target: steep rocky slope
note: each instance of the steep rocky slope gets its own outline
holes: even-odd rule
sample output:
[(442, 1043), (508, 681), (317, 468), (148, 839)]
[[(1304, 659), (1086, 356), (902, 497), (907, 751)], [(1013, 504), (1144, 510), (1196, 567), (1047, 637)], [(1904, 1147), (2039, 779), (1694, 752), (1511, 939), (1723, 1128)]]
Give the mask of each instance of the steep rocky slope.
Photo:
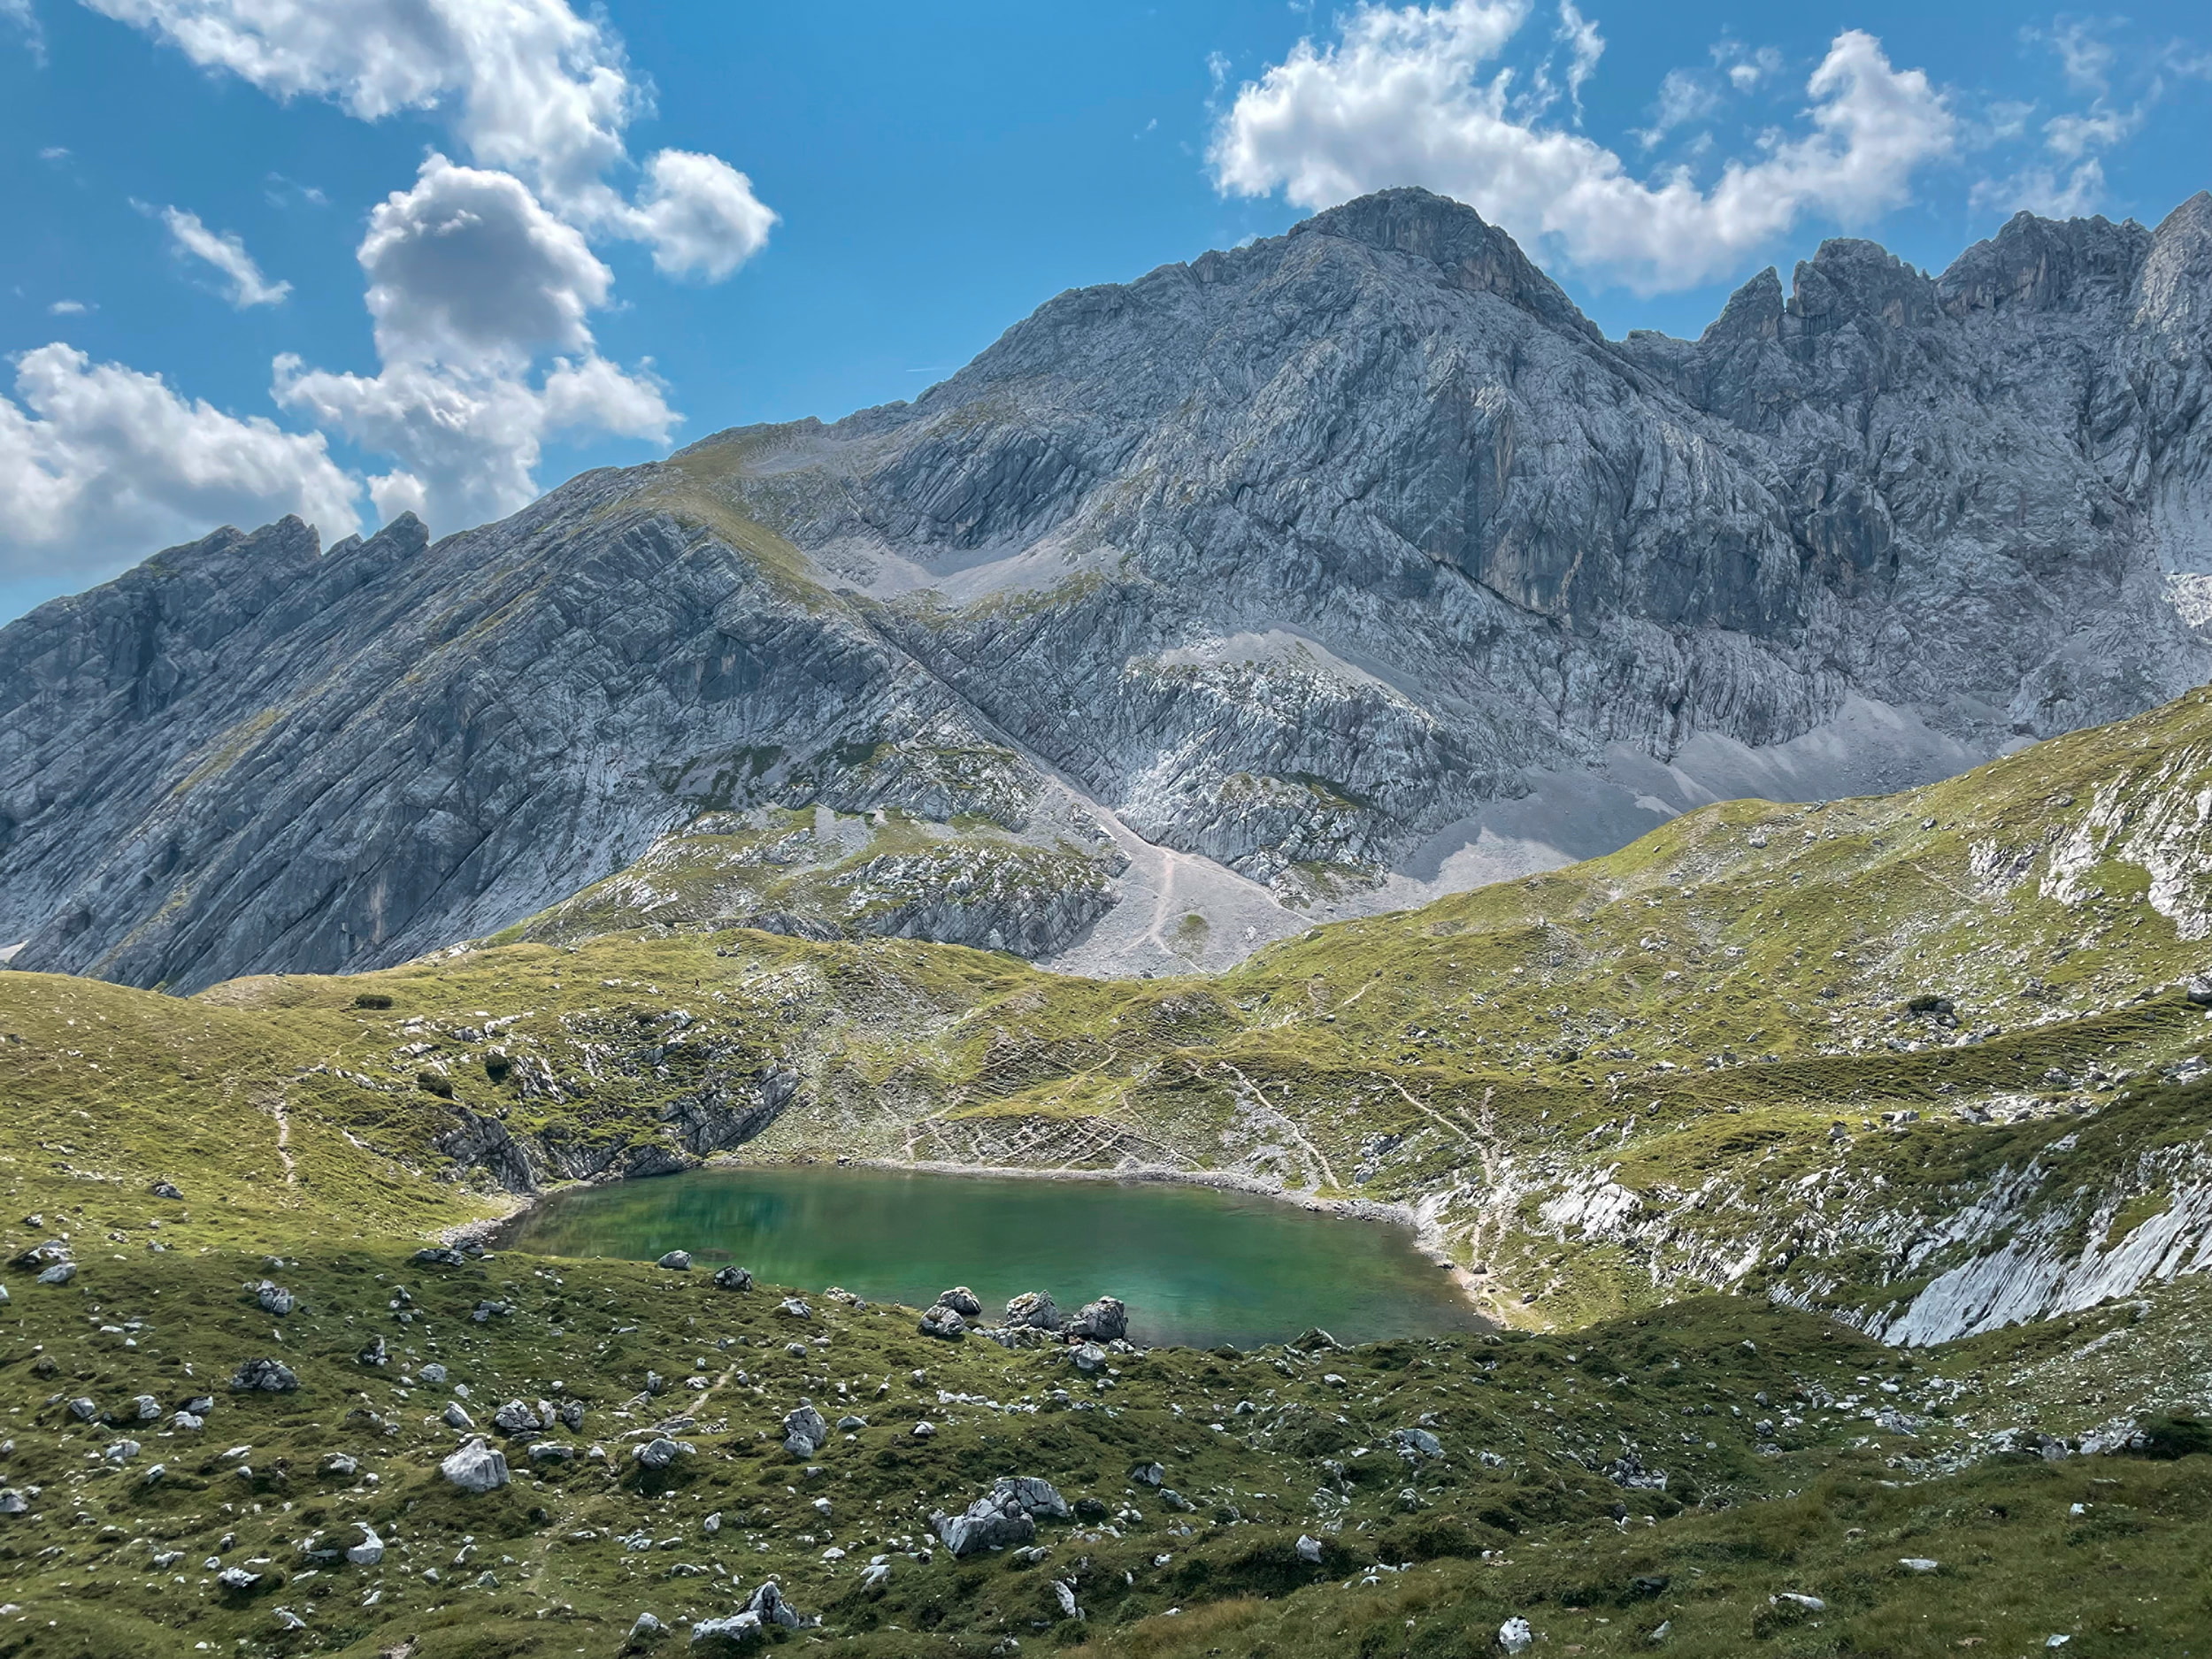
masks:
[[(1502, 233), (1440, 198), (1400, 190), (1348, 204), (1267, 242), (1054, 301), (915, 403), (711, 439), (662, 465), (583, 476), (511, 520), (431, 544), (411, 519), (323, 553), (298, 523), (214, 536), (0, 630), (0, 939), (19, 964), (188, 990), (249, 971), (360, 970), (511, 926), (622, 870), (703, 814), (823, 807), (977, 831), (946, 878), (1006, 900), (1002, 915), (912, 891), (912, 926), (1098, 971), (1217, 966), (1317, 917), (1379, 908), (1618, 848), (1662, 817), (1725, 795), (1816, 800), (1942, 777), (2017, 741), (2137, 711), (2203, 680), (2209, 660), (2185, 574), (2210, 568), (2212, 196), (2194, 197), (2157, 227), (2020, 218), (1932, 280), (1863, 242), (1829, 242), (1785, 296), (1771, 273), (1748, 284), (1701, 342), (1606, 341)], [(1130, 863), (1087, 938), (1087, 902), (1047, 913), (1023, 872), (1079, 813)]]

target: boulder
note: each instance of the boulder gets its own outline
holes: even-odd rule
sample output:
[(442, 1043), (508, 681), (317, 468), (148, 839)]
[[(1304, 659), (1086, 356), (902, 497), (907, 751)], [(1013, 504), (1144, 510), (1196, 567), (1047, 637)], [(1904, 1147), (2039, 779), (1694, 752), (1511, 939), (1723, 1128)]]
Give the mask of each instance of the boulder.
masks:
[(755, 1277), (749, 1270), (733, 1265), (725, 1265), (713, 1274), (712, 1282), (716, 1286), (726, 1290), (742, 1291), (752, 1287)]
[(222, 1570), (217, 1576), (217, 1582), (225, 1591), (242, 1594), (251, 1593), (263, 1583), (264, 1575), (238, 1566), (233, 1566)]
[(981, 1316), (982, 1305), (972, 1289), (962, 1285), (942, 1292), (937, 1300), (936, 1306), (951, 1310), (965, 1318), (974, 1318)]
[(444, 1364), (434, 1362), (422, 1366), (419, 1373), (421, 1382), (430, 1386), (442, 1386), (447, 1380), (449, 1373)]
[(1148, 1462), (1133, 1465), (1129, 1471), (1129, 1478), (1139, 1484), (1156, 1488), (1164, 1484), (1165, 1474), (1164, 1467), (1157, 1462)]
[(1007, 1325), (1017, 1328), (1031, 1328), (1050, 1332), (1058, 1332), (1064, 1325), (1064, 1318), (1048, 1291), (1036, 1291), (1019, 1294), (1007, 1304), (1005, 1320)]
[(431, 1247), (418, 1250), (411, 1258), (414, 1264), (428, 1266), (461, 1266), (465, 1264), (467, 1258), (456, 1249), (442, 1247)]
[(924, 1335), (948, 1340), (959, 1340), (966, 1337), (968, 1326), (963, 1317), (956, 1310), (941, 1303), (925, 1311), (918, 1323), (918, 1331)]
[(230, 1381), (230, 1387), (235, 1392), (255, 1392), (288, 1393), (296, 1391), (299, 1386), (298, 1377), (287, 1366), (273, 1358), (262, 1357), (242, 1362)]
[(1434, 1434), (1424, 1429), (1414, 1427), (1399, 1429), (1394, 1432), (1391, 1438), (1400, 1449), (1401, 1455), (1409, 1462), (1442, 1457), (1443, 1446)]
[(1104, 1296), (1087, 1304), (1067, 1323), (1066, 1333), (1071, 1338), (1103, 1343), (1126, 1339), (1128, 1327), (1126, 1305), (1116, 1297)]
[(361, 1541), (345, 1551), (346, 1559), (354, 1565), (372, 1568), (380, 1563), (385, 1555), (385, 1545), (377, 1532), (365, 1522), (355, 1523), (363, 1535)]
[(1507, 1655), (1517, 1655), (1526, 1652), (1533, 1644), (1535, 1635), (1527, 1619), (1517, 1616), (1505, 1620), (1499, 1628), (1496, 1640), (1498, 1647)]
[(1323, 1562), (1324, 1549), (1320, 1540), (1309, 1535), (1301, 1534), (1294, 1546), (1294, 1550), (1298, 1559), (1308, 1563), (1317, 1565)]
[(682, 1250), (672, 1250), (657, 1259), (657, 1266), (671, 1271), (687, 1271), (692, 1268), (693, 1257), (689, 1252)]
[(931, 1516), (932, 1525), (956, 1558), (982, 1550), (1029, 1543), (1036, 1535), (1036, 1517), (1068, 1519), (1072, 1510), (1050, 1483), (1033, 1478), (1000, 1478), (990, 1491), (956, 1517), (938, 1511)]
[(480, 1436), (470, 1440), (440, 1463), (441, 1472), (448, 1481), (465, 1492), (481, 1494), (505, 1486), (510, 1476), (505, 1456), (498, 1450), (489, 1447)]
[(379, 1334), (357, 1354), (357, 1362), (362, 1365), (373, 1368), (383, 1368), (388, 1362), (389, 1356), (386, 1340)]
[(358, 1461), (351, 1455), (342, 1453), (334, 1453), (325, 1457), (319, 1466), (319, 1472), (326, 1476), (350, 1479), (358, 1471)]
[(181, 1201), (185, 1194), (167, 1180), (156, 1180), (148, 1188), (150, 1194), (165, 1200)]
[(828, 1425), (818, 1410), (810, 1405), (803, 1405), (787, 1414), (783, 1421), (786, 1450), (798, 1456), (812, 1456), (827, 1441), (830, 1432)]
[(779, 1305), (778, 1311), (781, 1314), (794, 1318), (805, 1319), (812, 1318), (812, 1310), (802, 1298), (791, 1297), (783, 1300)]
[(65, 1286), (73, 1280), (79, 1271), (75, 1263), (62, 1261), (47, 1267), (37, 1275), (36, 1283), (56, 1286)]
[(506, 1436), (534, 1432), (545, 1426), (542, 1421), (526, 1402), (516, 1400), (502, 1404), (494, 1413), (493, 1421), (495, 1428)]
[(1107, 1368), (1109, 1356), (1106, 1350), (1094, 1342), (1085, 1341), (1072, 1350), (1072, 1361), (1078, 1370), (1087, 1375), (1095, 1373)]
[(655, 1439), (634, 1450), (634, 1460), (644, 1470), (657, 1472), (667, 1469), (681, 1457), (695, 1455), (695, 1446), (689, 1442), (677, 1440), (663, 1436)]
[(689, 1645), (710, 1654), (741, 1652), (763, 1640), (763, 1623), (758, 1615), (748, 1611), (724, 1617), (703, 1620), (693, 1624)]
[(662, 1639), (666, 1633), (666, 1626), (650, 1611), (641, 1613), (631, 1627), (627, 1640), (632, 1646), (640, 1646)]
[(287, 1316), (296, 1309), (297, 1301), (294, 1293), (265, 1279), (257, 1288), (257, 1299), (261, 1310), (279, 1317)]
[(749, 1600), (745, 1610), (755, 1615), (765, 1624), (772, 1624), (788, 1630), (798, 1630), (809, 1622), (787, 1602), (775, 1581), (772, 1579), (758, 1586)]
[(472, 1430), (475, 1426), (472, 1416), (457, 1402), (449, 1402), (442, 1409), (442, 1419), (448, 1427), (464, 1432)]

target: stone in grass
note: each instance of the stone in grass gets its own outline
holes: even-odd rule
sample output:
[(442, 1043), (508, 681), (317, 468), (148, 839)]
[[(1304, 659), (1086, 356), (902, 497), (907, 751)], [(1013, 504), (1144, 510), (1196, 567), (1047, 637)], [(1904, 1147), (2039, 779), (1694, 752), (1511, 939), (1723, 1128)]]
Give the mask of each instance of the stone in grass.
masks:
[(319, 1472), (330, 1477), (350, 1479), (358, 1471), (358, 1460), (348, 1454), (334, 1453), (324, 1458), (319, 1467)]
[(629, 1631), (628, 1640), (632, 1646), (641, 1646), (661, 1640), (667, 1634), (665, 1624), (649, 1611), (641, 1613)]
[(73, 1280), (78, 1271), (77, 1264), (65, 1261), (51, 1264), (38, 1274), (36, 1283), (55, 1286), (65, 1286)]
[(1106, 1350), (1094, 1342), (1086, 1341), (1075, 1348), (1071, 1355), (1072, 1362), (1078, 1370), (1087, 1375), (1094, 1374), (1108, 1367), (1109, 1357)]
[(695, 1447), (690, 1442), (672, 1440), (666, 1437), (657, 1437), (646, 1444), (635, 1448), (632, 1456), (642, 1469), (656, 1472), (666, 1470), (680, 1457), (695, 1455)]
[(962, 1315), (953, 1308), (941, 1304), (929, 1309), (922, 1315), (918, 1327), (921, 1334), (942, 1340), (958, 1341), (967, 1335), (967, 1325)]
[(764, 1622), (788, 1630), (798, 1630), (814, 1622), (799, 1614), (784, 1598), (776, 1581), (772, 1578), (758, 1586), (749, 1599), (745, 1609)]
[(1917, 1574), (1933, 1573), (1940, 1570), (1940, 1563), (1933, 1559), (1918, 1557), (1900, 1558), (1899, 1566), (1906, 1571)]
[(778, 1311), (787, 1317), (803, 1319), (812, 1318), (812, 1310), (802, 1298), (789, 1297), (780, 1302)]
[(250, 1594), (263, 1586), (265, 1575), (238, 1566), (223, 1569), (217, 1576), (217, 1581), (225, 1591), (239, 1594)]
[(1443, 1446), (1435, 1435), (1422, 1428), (1402, 1428), (1393, 1432), (1392, 1439), (1408, 1461), (1439, 1458), (1443, 1455)]
[(657, 1259), (657, 1265), (662, 1269), (681, 1271), (689, 1271), (693, 1263), (692, 1253), (680, 1249), (668, 1252)]
[(373, 1567), (381, 1563), (385, 1553), (385, 1545), (377, 1532), (365, 1522), (357, 1522), (357, 1525), (363, 1535), (361, 1541), (347, 1549), (345, 1555), (346, 1560), (356, 1566)]
[(441, 1472), (449, 1482), (465, 1492), (480, 1494), (506, 1486), (510, 1474), (504, 1455), (497, 1449), (488, 1447), (481, 1437), (475, 1437), (447, 1457), (440, 1464)]
[(456, 1249), (441, 1247), (433, 1247), (418, 1250), (411, 1258), (414, 1264), (428, 1266), (461, 1266), (466, 1264), (467, 1258)]
[(147, 1188), (150, 1195), (171, 1201), (181, 1201), (184, 1195), (179, 1188), (167, 1180), (157, 1180)]
[(1320, 1540), (1310, 1535), (1302, 1534), (1295, 1543), (1294, 1551), (1299, 1560), (1307, 1563), (1317, 1565), (1323, 1562), (1324, 1548)]
[(257, 1301), (263, 1310), (279, 1317), (289, 1315), (297, 1306), (296, 1294), (288, 1289), (265, 1279), (257, 1286)]
[(161, 1405), (156, 1397), (149, 1394), (141, 1394), (133, 1398), (117, 1416), (118, 1422), (149, 1422), (157, 1419), (162, 1414)]
[(541, 1418), (525, 1401), (514, 1400), (503, 1404), (495, 1411), (493, 1420), (495, 1425), (503, 1434), (510, 1436), (535, 1432), (544, 1426)]
[(1133, 1465), (1129, 1471), (1129, 1478), (1140, 1484), (1157, 1488), (1163, 1485), (1165, 1478), (1165, 1471), (1163, 1465), (1156, 1462), (1148, 1462)]
[(258, 1392), (286, 1393), (296, 1391), (299, 1386), (299, 1379), (288, 1367), (272, 1358), (263, 1357), (244, 1361), (239, 1365), (230, 1381), (230, 1387), (236, 1392)]
[(421, 1367), (419, 1373), (421, 1381), (426, 1385), (442, 1386), (447, 1381), (449, 1373), (443, 1364), (433, 1362)]
[(468, 1432), (474, 1428), (473, 1419), (457, 1402), (449, 1402), (442, 1409), (442, 1419), (447, 1426), (457, 1432)]
[(19, 1515), (27, 1512), (28, 1509), (27, 1500), (20, 1491), (13, 1488), (0, 1489), (0, 1515)]
[(1039, 1479), (1007, 1477), (995, 1481), (992, 1489), (956, 1517), (938, 1511), (930, 1517), (932, 1526), (956, 1558), (986, 1549), (1027, 1544), (1037, 1536), (1036, 1517), (1066, 1519), (1072, 1513), (1065, 1501), (1049, 1483)]
[(1809, 1613), (1825, 1611), (1826, 1604), (1823, 1599), (1810, 1594), (1786, 1592), (1769, 1596), (1770, 1605), (1778, 1608), (1790, 1608)]
[(1502, 1623), (1497, 1634), (1497, 1646), (1507, 1655), (1516, 1655), (1525, 1653), (1534, 1644), (1534, 1633), (1529, 1621), (1517, 1615)]
[(972, 1290), (964, 1285), (944, 1291), (937, 1299), (936, 1306), (949, 1309), (966, 1318), (972, 1319), (979, 1317), (982, 1312), (981, 1303)]
[(709, 1655), (731, 1654), (742, 1651), (763, 1640), (763, 1622), (757, 1613), (744, 1611), (726, 1617), (699, 1621), (691, 1627), (690, 1646)]
[(389, 1354), (386, 1340), (382, 1335), (377, 1335), (357, 1354), (357, 1362), (365, 1367), (381, 1368), (388, 1364)]
[(818, 1410), (810, 1405), (803, 1405), (787, 1414), (783, 1421), (785, 1434), (784, 1448), (796, 1457), (812, 1456), (827, 1441), (830, 1432), (826, 1421)]
[(711, 1281), (717, 1287), (726, 1290), (741, 1291), (751, 1288), (754, 1281), (753, 1275), (749, 1270), (733, 1265), (726, 1265), (716, 1271)]
[(81, 1397), (69, 1401), (67, 1408), (71, 1415), (81, 1422), (91, 1422), (99, 1416), (99, 1409), (96, 1402), (88, 1397)]

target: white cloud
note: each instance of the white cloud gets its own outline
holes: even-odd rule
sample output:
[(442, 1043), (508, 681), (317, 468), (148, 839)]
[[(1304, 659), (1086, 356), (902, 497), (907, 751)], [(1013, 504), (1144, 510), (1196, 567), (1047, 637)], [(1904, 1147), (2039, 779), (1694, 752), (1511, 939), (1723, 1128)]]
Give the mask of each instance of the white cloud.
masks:
[[(2099, 26), (2095, 19), (2062, 19), (2046, 37), (2060, 62), (2067, 81), (2076, 91), (2101, 96), (2109, 90), (2109, 73), (2115, 60), (2114, 49), (2093, 32)], [(2029, 39), (2038, 38), (2038, 30), (2025, 31)]]
[[(375, 210), (358, 252), (381, 365), (375, 376), (315, 371), (290, 355), (276, 360), (275, 398), (399, 465), (368, 486), (380, 515), (412, 509), (440, 530), (462, 528), (514, 511), (538, 494), (534, 473), (545, 440), (561, 433), (610, 434), (664, 442), (677, 419), (657, 380), (626, 372), (597, 356), (587, 317), (606, 303), (611, 278), (573, 227), (554, 216), (512, 174), (465, 167), (434, 155), (411, 190), (396, 193)], [(546, 353), (558, 354), (541, 374), (532, 366)]]
[(662, 270), (723, 277), (761, 245), (776, 217), (754, 196), (747, 176), (710, 157), (664, 150), (644, 162), (644, 196), (633, 204), (608, 182), (608, 174), (628, 165), (626, 129), (650, 104), (648, 91), (631, 78), (619, 38), (600, 16), (580, 16), (564, 0), (83, 0), (98, 12), (163, 36), (199, 65), (228, 70), (275, 97), (318, 96), (372, 122), (409, 110), (444, 118), (476, 163), (518, 173), (556, 212), (591, 233), (648, 242)]
[(1723, 41), (1710, 50), (1714, 63), (1724, 71), (1732, 85), (1740, 92), (1750, 92), (1764, 82), (1778, 75), (1785, 66), (1781, 52), (1771, 45), (1751, 50), (1734, 41)]
[(72, 299), (65, 299), (52, 303), (48, 308), (50, 314), (57, 316), (81, 315), (88, 313), (94, 308), (90, 303)]
[(1465, 201), (1525, 241), (1548, 240), (1572, 261), (1648, 291), (1687, 287), (1731, 273), (1751, 254), (1810, 214), (1858, 224), (1909, 199), (1914, 173), (1955, 147), (1955, 120), (1924, 72), (1893, 69), (1876, 39), (1858, 30), (1840, 33), (1807, 83), (1809, 129), (1795, 137), (1770, 134), (1755, 160), (1730, 160), (1709, 190), (1680, 173), (1652, 184), (1632, 177), (1618, 156), (1578, 134), (1536, 126), (1509, 110), (1504, 74), (1485, 73), (1528, 15), (1525, 0), (1453, 0), (1448, 5), (1362, 6), (1343, 21), (1340, 39), (1324, 47), (1302, 39), (1284, 61), (1243, 88), (1217, 129), (1210, 158), (1222, 190), (1256, 196), (1281, 188), (1294, 202), (1318, 209), (1386, 186), (1418, 183)]
[(212, 232), (194, 214), (172, 206), (163, 209), (160, 215), (177, 250), (208, 263), (228, 280), (230, 303), (239, 310), (280, 303), (291, 292), (288, 281), (269, 282), (235, 234)]
[(195, 536), (222, 522), (250, 526), (296, 511), (317, 526), (326, 541), (356, 532), (357, 484), (330, 458), (321, 435), (288, 434), (264, 419), (239, 419), (199, 401), (187, 402), (158, 378), (114, 364), (95, 364), (83, 353), (57, 342), (15, 358), (15, 398), (0, 396), (0, 575), (64, 574), (91, 580), (143, 556), (153, 548)]
[(1606, 43), (1594, 20), (1585, 19), (1571, 0), (1561, 0), (1559, 26), (1555, 39), (1569, 47), (1571, 55), (1567, 75), (1570, 96), (1578, 125), (1582, 115), (1581, 90), (1596, 69)]
[(0, 21), (19, 29), (23, 35), (26, 47), (35, 62), (42, 65), (46, 60), (45, 43), (42, 27), (32, 8), (31, 0), (0, 0)]
[(426, 160), (411, 189), (394, 193), (374, 210), (357, 257), (368, 280), (367, 297), (380, 354), (388, 360), (442, 360), (473, 365), (526, 365), (541, 350), (579, 352), (591, 344), (587, 313), (605, 304), (612, 278), (574, 227), (549, 213), (513, 174), (456, 165), (441, 155)]
[(400, 463), (393, 472), (370, 480), (371, 497), (382, 518), (411, 509), (441, 532), (478, 524), (515, 511), (540, 493), (534, 474), (545, 440), (563, 432), (603, 434), (664, 442), (675, 419), (658, 387), (595, 356), (557, 360), (535, 385), (526, 373), (421, 362), (388, 363), (375, 377), (314, 371), (288, 355), (276, 362), (274, 392), (277, 401)]
[(764, 245), (778, 217), (756, 198), (748, 178), (715, 156), (664, 149), (647, 163), (647, 181), (635, 212), (641, 239), (651, 244), (655, 265), (666, 275), (699, 275), (710, 280), (720, 280)]
[(1720, 95), (1694, 71), (1678, 68), (1670, 71), (1662, 80), (1659, 96), (1653, 107), (1651, 126), (1634, 134), (1641, 146), (1647, 150), (1657, 144), (1669, 132), (1714, 113), (1720, 106)]
[(2092, 157), (2069, 169), (2033, 165), (2007, 178), (1978, 180), (1970, 191), (1970, 205), (1977, 211), (1996, 211), (2006, 216), (2021, 210), (2055, 219), (2076, 217), (2094, 211), (2104, 196), (2106, 182), (2101, 161)]

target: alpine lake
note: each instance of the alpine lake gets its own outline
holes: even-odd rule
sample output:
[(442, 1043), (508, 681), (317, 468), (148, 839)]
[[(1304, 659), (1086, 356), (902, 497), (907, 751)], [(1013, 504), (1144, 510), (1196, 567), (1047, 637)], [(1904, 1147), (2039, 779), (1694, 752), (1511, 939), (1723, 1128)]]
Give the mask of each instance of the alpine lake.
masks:
[(704, 1271), (728, 1262), (748, 1268), (764, 1284), (818, 1291), (837, 1286), (868, 1300), (925, 1307), (954, 1285), (972, 1287), (992, 1323), (1012, 1295), (1043, 1289), (1068, 1313), (1101, 1294), (1117, 1295), (1129, 1306), (1130, 1340), (1145, 1346), (1250, 1347), (1286, 1341), (1317, 1325), (1346, 1343), (1489, 1328), (1446, 1271), (1416, 1248), (1415, 1233), (1402, 1225), (1321, 1212), (1263, 1195), (1188, 1184), (1140, 1180), (1025, 1179), (838, 1166), (765, 1166), (706, 1170), (555, 1194), (510, 1223), (498, 1240), (501, 1248), (550, 1256), (650, 1260), (680, 1248)]

